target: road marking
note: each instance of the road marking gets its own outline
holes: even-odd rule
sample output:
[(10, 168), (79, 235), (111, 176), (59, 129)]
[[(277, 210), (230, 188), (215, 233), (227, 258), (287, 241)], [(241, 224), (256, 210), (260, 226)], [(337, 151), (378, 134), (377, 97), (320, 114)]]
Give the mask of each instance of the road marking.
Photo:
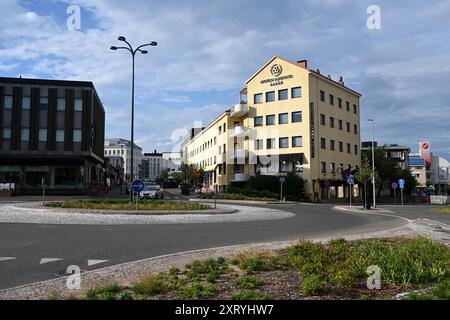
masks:
[(53, 262), (60, 261), (64, 259), (58, 258), (41, 258), (39, 265), (40, 263), (40, 265)]
[(88, 260), (88, 266), (91, 266), (103, 263), (108, 261), (110, 260)]
[(14, 260), (17, 258), (15, 257), (0, 257), (0, 262), (3, 261)]

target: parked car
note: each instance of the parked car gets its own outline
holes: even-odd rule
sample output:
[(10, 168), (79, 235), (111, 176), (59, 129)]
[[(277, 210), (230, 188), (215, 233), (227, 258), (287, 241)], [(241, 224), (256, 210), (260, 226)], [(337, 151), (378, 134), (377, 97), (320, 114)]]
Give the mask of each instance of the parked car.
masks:
[(142, 199), (163, 199), (164, 197), (164, 189), (157, 185), (149, 185), (151, 186), (146, 186), (143, 191), (139, 193), (139, 198)]

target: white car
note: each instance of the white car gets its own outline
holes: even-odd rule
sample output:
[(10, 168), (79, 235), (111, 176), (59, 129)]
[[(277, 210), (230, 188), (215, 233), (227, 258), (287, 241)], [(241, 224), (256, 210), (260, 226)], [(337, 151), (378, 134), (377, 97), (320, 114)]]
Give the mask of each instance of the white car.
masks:
[(155, 185), (145, 186), (144, 190), (139, 193), (139, 198), (142, 199), (163, 199), (164, 197), (164, 190), (159, 186)]

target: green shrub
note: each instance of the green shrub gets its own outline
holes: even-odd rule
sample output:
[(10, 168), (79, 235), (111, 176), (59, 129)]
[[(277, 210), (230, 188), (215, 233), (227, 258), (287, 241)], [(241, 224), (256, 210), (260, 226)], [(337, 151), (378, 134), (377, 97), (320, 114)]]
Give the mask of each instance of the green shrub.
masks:
[(180, 293), (181, 296), (187, 298), (213, 297), (216, 293), (216, 289), (214, 285), (204, 285), (197, 283), (193, 283), (188, 287), (181, 290)]
[(287, 200), (295, 201), (299, 201), (302, 200), (304, 193), (304, 180), (299, 176), (293, 172), (289, 172), (286, 176), (285, 182), (283, 188), (283, 192), (286, 197)]
[(145, 275), (140, 278), (133, 286), (133, 290), (136, 294), (149, 296), (159, 294), (166, 292), (169, 288), (169, 286), (165, 279), (163, 275), (159, 274), (160, 275), (154, 275), (148, 274), (150, 275)]
[(232, 299), (235, 300), (269, 300), (273, 299), (269, 296), (264, 295), (260, 293), (250, 290), (247, 290), (239, 292), (233, 294)]
[(254, 253), (250, 254), (241, 254), (236, 257), (238, 260), (240, 269), (245, 271), (248, 275), (258, 271), (270, 271), (275, 269), (277, 260), (276, 258), (272, 256), (259, 253), (255, 254)]
[(244, 289), (254, 289), (259, 286), (261, 286), (264, 282), (261, 280), (253, 276), (244, 276), (240, 277), (233, 282), (237, 287), (240, 287)]
[(213, 271), (211, 271), (207, 277), (207, 281), (210, 283), (215, 283), (216, 280), (220, 278), (221, 273), (219, 271), (215, 270)]

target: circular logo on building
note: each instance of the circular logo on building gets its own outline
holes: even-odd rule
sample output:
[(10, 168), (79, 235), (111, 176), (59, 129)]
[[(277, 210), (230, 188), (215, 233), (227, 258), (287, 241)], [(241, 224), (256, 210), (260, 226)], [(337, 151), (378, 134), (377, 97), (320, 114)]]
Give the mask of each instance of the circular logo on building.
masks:
[(281, 75), (283, 70), (281, 65), (277, 64), (276, 64), (271, 67), (271, 72), (273, 76), (277, 77)]

